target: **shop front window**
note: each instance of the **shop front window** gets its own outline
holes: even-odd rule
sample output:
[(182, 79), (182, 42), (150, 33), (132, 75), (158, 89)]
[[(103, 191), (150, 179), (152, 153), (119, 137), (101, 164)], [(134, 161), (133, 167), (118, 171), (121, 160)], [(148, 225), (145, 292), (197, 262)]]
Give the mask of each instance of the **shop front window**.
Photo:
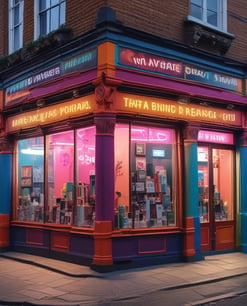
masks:
[(18, 181), (18, 196), (17, 219), (20, 221), (43, 222), (44, 214), (44, 137), (37, 137), (18, 141), (18, 159), (17, 163), (18, 167), (17, 177)]
[(42, 222), (80, 226), (94, 226), (95, 203), (95, 127), (88, 127), (75, 130), (52, 134), (45, 137), (32, 138), (18, 141), (18, 152), (17, 156), (18, 174), (18, 194), (19, 200), (18, 205), (17, 218), (19, 221)]
[(90, 127), (88, 128), (78, 129), (76, 132), (76, 167), (77, 171), (76, 178), (77, 176), (76, 193), (76, 198), (75, 225), (80, 226), (90, 226), (94, 225), (95, 211), (95, 141), (96, 127)]
[[(174, 150), (175, 136), (175, 132), (171, 129), (153, 128), (142, 126), (131, 126), (130, 131), (127, 125), (117, 125), (115, 135), (121, 135), (115, 142), (117, 150), (115, 152), (115, 166), (116, 170), (115, 179), (115, 187), (117, 199), (116, 205), (118, 220), (118, 228), (164, 227), (176, 225), (175, 185), (174, 183), (175, 177), (174, 164), (175, 154)], [(130, 186), (126, 185), (128, 177), (128, 162), (130, 169), (130, 179), (129, 177)], [(125, 151), (130, 147), (130, 155)], [(130, 204), (128, 206), (128, 199)], [(125, 188), (124, 192), (121, 191)]]

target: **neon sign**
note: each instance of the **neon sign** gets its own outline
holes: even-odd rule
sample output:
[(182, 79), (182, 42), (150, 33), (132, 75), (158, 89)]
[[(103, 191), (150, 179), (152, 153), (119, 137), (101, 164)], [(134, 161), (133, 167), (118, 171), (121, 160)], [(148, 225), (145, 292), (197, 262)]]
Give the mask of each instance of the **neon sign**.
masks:
[(180, 104), (177, 102), (169, 100), (133, 95), (125, 94), (121, 93), (117, 93), (117, 97), (114, 103), (116, 110), (126, 111), (133, 113), (143, 114), (159, 116), (167, 118), (174, 118), (199, 121), (212, 122), (220, 124), (228, 124), (236, 126), (241, 126), (241, 113), (238, 111), (229, 110), (225, 110), (214, 108), (193, 104)]
[(234, 138), (233, 134), (227, 133), (218, 132), (201, 130), (198, 134), (198, 141), (205, 142), (209, 142), (223, 144), (228, 144), (233, 145), (234, 143)]
[(47, 124), (58, 121), (61, 121), (65, 119), (78, 116), (84, 114), (92, 112), (96, 106), (94, 102), (93, 95), (85, 97), (79, 98), (72, 101), (59, 104), (55, 106), (50, 106), (40, 109), (15, 116), (7, 118), (7, 131), (13, 131), (18, 130), (24, 128), (28, 128), (41, 125)]

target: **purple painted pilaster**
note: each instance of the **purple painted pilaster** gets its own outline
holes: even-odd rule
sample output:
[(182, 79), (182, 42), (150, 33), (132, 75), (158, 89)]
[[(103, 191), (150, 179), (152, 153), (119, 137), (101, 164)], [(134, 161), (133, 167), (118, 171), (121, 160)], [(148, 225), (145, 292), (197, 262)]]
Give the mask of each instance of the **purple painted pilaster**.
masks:
[(106, 113), (102, 113), (95, 116), (96, 134), (96, 198), (95, 217), (95, 221), (114, 221), (114, 131), (115, 123), (116, 119), (115, 114)]

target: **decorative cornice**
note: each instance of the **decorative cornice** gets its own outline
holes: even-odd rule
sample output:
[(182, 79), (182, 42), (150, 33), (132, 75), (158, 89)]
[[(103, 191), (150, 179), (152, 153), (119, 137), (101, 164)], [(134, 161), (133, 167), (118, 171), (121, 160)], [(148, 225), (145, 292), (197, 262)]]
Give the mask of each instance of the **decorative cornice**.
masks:
[(186, 20), (185, 23), (185, 37), (186, 43), (188, 43), (195, 46), (201, 47), (212, 48), (219, 52), (221, 54), (225, 54), (231, 46), (234, 36), (219, 32), (215, 30), (202, 25), (190, 20)]
[(95, 92), (96, 102), (99, 106), (99, 107), (104, 109), (105, 110), (110, 110), (114, 100), (114, 96), (116, 91), (116, 88), (114, 87), (105, 85), (103, 81), (95, 88)]

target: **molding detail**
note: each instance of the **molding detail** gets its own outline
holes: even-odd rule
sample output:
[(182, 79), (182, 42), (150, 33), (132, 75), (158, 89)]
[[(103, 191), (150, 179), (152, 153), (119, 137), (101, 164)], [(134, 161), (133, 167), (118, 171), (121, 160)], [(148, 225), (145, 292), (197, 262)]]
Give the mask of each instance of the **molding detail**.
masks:
[(115, 125), (116, 119), (114, 115), (108, 114), (104, 114), (100, 115), (97, 115), (94, 119), (94, 120), (96, 127), (96, 134), (99, 135), (106, 135), (113, 136), (114, 134)]
[(229, 49), (231, 46), (234, 36), (228, 35), (202, 25), (190, 20), (186, 20), (185, 23), (185, 42), (192, 45), (199, 47), (212, 48), (217, 51), (221, 54), (225, 54)]
[(5, 152), (12, 153), (13, 151), (13, 147), (12, 143), (8, 137), (4, 136), (0, 137), (0, 154), (3, 153), (7, 153)]
[(190, 125), (189, 125), (185, 127), (183, 131), (183, 136), (184, 140), (189, 141), (197, 142), (199, 130), (199, 127)]
[(110, 86), (106, 86), (102, 81), (95, 89), (96, 103), (101, 107), (106, 110), (110, 110), (112, 105), (114, 101), (114, 97), (116, 89), (115, 88)]
[(240, 136), (240, 144), (242, 147), (246, 147), (247, 145), (247, 131), (243, 131), (241, 135)]

